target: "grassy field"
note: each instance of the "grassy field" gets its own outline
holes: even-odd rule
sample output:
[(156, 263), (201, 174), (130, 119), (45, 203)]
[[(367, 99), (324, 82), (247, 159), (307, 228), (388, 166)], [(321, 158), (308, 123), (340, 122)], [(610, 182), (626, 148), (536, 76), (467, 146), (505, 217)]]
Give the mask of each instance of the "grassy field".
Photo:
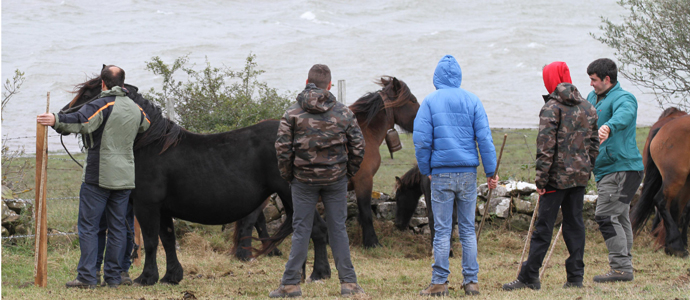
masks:
[[(180, 238), (178, 256), (185, 270), (185, 279), (177, 286), (157, 285), (150, 287), (121, 287), (117, 289), (71, 290), (64, 288), (64, 283), (75, 278), (79, 252), (76, 236), (50, 238), (48, 265), (49, 272), (48, 288), (43, 289), (24, 284), (33, 278), (33, 253), (31, 240), (3, 241), (2, 252), (2, 299), (190, 299), (192, 294), (199, 299), (252, 298), (266, 298), (268, 293), (279, 285), (290, 247), (290, 240), (279, 246), (284, 253), (283, 257), (265, 257), (246, 263), (235, 260), (228, 252), (231, 246), (227, 241), (231, 232), (221, 232), (220, 226), (202, 226), (197, 231), (186, 234)], [(503, 292), (500, 287), (504, 283), (514, 280), (526, 232), (514, 232), (499, 228), (489, 228), (482, 237), (479, 245), (480, 283), (481, 299), (523, 299), (527, 298), (558, 299), (688, 299), (690, 294), (690, 260), (665, 256), (662, 251), (656, 251), (647, 231), (636, 238), (634, 253), (635, 281), (628, 283), (594, 284), (591, 278), (608, 270), (606, 245), (598, 231), (588, 231), (585, 255), (585, 289), (565, 290), (560, 287), (565, 281), (564, 261), (568, 255), (565, 246), (560, 240), (542, 283), (542, 291)], [(368, 294), (367, 298), (398, 299), (416, 299), (417, 293), (430, 282), (432, 257), (429, 237), (395, 230), (391, 222), (376, 221), (375, 226), (383, 247), (368, 250), (361, 247), (361, 232), (356, 222), (350, 223), (351, 251), (359, 282)], [(510, 178), (529, 180), (534, 176), (533, 166), (535, 130), (507, 130), (495, 129), (494, 138), (498, 151), (504, 133), (509, 134), (499, 173), (503, 179)], [(389, 193), (393, 190), (394, 176), (400, 176), (413, 165), (414, 157), (411, 136), (402, 135), (404, 149), (395, 153), (395, 160), (390, 159), (384, 144), (381, 148), (382, 165), (375, 178), (375, 190)], [(49, 198), (77, 197), (80, 178), (79, 168), (70, 161), (49, 160)], [(49, 201), (49, 227), (65, 231), (75, 231), (78, 200), (74, 199), (57, 199)], [(303, 284), (302, 288), (304, 297), (339, 298), (339, 283), (336, 277), (322, 282)], [(451, 263), (450, 289), (452, 297), (463, 296), (460, 258), (452, 258)], [(165, 254), (159, 246), (158, 271), (165, 272)], [(638, 144), (643, 144), (648, 130), (641, 127), (638, 131)], [(134, 267), (130, 272), (134, 276), (141, 274), (141, 267)], [(33, 169), (29, 169), (30, 177), (27, 186), (33, 185)], [(23, 198), (33, 198), (33, 192), (19, 196)], [(338, 276), (331, 259), (332, 275)], [(452, 246), (460, 253), (460, 244), (456, 243)]]

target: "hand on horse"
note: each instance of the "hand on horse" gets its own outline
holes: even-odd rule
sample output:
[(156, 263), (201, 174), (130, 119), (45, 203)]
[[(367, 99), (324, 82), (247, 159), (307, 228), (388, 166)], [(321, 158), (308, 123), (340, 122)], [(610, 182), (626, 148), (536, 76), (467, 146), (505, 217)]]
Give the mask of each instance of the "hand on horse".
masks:
[(609, 137), (610, 132), (610, 128), (608, 125), (604, 125), (600, 127), (598, 131), (598, 136), (601, 144), (602, 143)]
[(51, 113), (45, 113), (37, 116), (37, 122), (42, 125), (49, 126), (53, 126), (55, 123), (55, 116)]
[(496, 175), (493, 177), (487, 177), (487, 184), (490, 190), (491, 189), (495, 189), (497, 186), (498, 181), (500, 176)]

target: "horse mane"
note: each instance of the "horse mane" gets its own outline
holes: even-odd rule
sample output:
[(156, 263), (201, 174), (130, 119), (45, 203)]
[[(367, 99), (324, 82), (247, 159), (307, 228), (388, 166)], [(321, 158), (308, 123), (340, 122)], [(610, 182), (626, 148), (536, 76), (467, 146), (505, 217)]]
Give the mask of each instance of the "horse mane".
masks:
[[(133, 149), (136, 150), (155, 142), (163, 145), (162, 149), (159, 154), (165, 152), (168, 148), (176, 145), (180, 141), (182, 132), (186, 130), (163, 116), (162, 109), (156, 104), (151, 101), (146, 99), (139, 92), (137, 87), (125, 84), (125, 88), (128, 89), (130, 98), (139, 105), (151, 122), (148, 130), (136, 136)], [(101, 89), (101, 79), (99, 75), (95, 77), (75, 86), (75, 98), (70, 102), (69, 107), (73, 106), (81, 99), (88, 97), (84, 101), (94, 100), (92, 98), (100, 95)]]
[[(391, 76), (383, 76), (378, 80), (373, 82), (382, 87), (380, 91), (372, 93), (367, 93), (349, 107), (351, 111), (357, 115), (364, 115), (366, 125), (370, 123), (380, 111), (389, 108), (394, 108), (404, 106), (408, 100), (415, 99), (409, 88), (403, 81)], [(400, 84), (399, 90), (396, 93), (396, 88), (393, 83), (394, 80)], [(381, 95), (386, 95), (387, 101), (384, 101)]]
[(684, 115), (688, 114), (681, 110), (676, 107), (669, 107), (663, 111), (658, 120), (660, 120), (664, 119), (664, 118), (677, 113), (683, 115)]
[(415, 163), (414, 167), (409, 170), (400, 178), (401, 184), (401, 186), (410, 186), (417, 185), (421, 184), (422, 176), (422, 175), (417, 165)]

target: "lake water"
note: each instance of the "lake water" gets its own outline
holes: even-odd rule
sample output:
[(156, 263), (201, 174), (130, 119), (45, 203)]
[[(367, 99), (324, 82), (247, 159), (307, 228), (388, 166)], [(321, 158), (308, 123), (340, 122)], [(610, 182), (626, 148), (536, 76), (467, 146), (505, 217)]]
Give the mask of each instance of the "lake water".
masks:
[[(317, 62), (330, 65), (334, 83), (339, 79), (346, 80), (347, 102), (352, 104), (360, 95), (379, 89), (372, 81), (382, 75), (393, 75), (405, 81), (420, 100), (433, 90), (432, 75), (438, 61), (444, 54), (453, 54), (463, 69), (462, 87), (478, 95), (486, 107), (491, 127), (536, 127), (544, 91), (541, 68), (552, 61), (565, 61), (570, 67), (573, 82), (585, 97), (591, 90), (585, 68), (594, 59), (614, 56), (613, 50), (591, 37), (589, 33), (600, 34), (600, 15), (619, 22), (626, 11), (612, 0), (598, 1), (585, 0), (569, 1), (537, 0), (435, 1), (390, 0), (380, 1), (202, 1), (116, 1), (98, 2), (81, 0), (69, 1), (2, 1), (2, 81), (11, 78), (16, 68), (26, 73), (26, 79), (19, 94), (14, 97), (3, 112), (2, 133), (11, 147), (25, 145), (27, 152), (34, 152), (35, 116), (45, 110), (46, 92), (51, 91), (51, 111), (56, 111), (70, 100), (72, 87), (100, 71), (102, 64), (115, 64), (126, 70), (127, 82), (145, 91), (153, 87), (159, 89), (162, 79), (145, 70), (145, 62), (157, 55), (169, 63), (188, 53), (191, 61), (201, 68), (207, 58), (214, 67), (224, 65), (240, 70), (248, 53), (256, 54), (259, 67), (267, 72), (259, 78), (282, 92), (296, 92), (303, 88), (308, 69)], [(651, 125), (661, 114), (654, 97), (620, 77), (622, 87), (634, 93), (639, 101), (638, 125)], [(50, 146), (53, 151), (61, 148), (57, 135), (51, 129)], [(70, 149), (77, 149), (76, 139), (70, 137), (65, 140)]]

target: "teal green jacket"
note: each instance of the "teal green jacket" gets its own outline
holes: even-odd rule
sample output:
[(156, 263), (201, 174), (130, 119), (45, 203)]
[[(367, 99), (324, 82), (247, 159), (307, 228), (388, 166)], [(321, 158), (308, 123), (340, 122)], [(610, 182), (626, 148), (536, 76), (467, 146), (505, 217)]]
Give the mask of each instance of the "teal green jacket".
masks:
[(87, 150), (87, 157), (83, 172), (83, 182), (96, 185), (106, 189), (115, 190), (135, 189), (135, 172), (133, 148), (133, 143), (138, 133), (142, 133), (149, 128), (150, 122), (148, 118), (141, 108), (126, 95), (125, 91), (119, 87), (113, 87), (112, 89), (101, 93), (99, 98), (88, 103), (76, 112), (65, 114), (55, 114), (56, 121), (53, 127), (58, 133), (80, 133), (84, 142), (84, 146)]
[(620, 83), (616, 83), (601, 101), (597, 102), (597, 94), (593, 91), (589, 94), (587, 100), (596, 108), (598, 116), (598, 128), (606, 124), (611, 130), (608, 139), (601, 144), (599, 150), (599, 154), (596, 160), (593, 172), (598, 183), (605, 175), (612, 173), (626, 171), (643, 171), (644, 167), (642, 161), (642, 157), (637, 146), (636, 137), (637, 101), (633, 95), (620, 87)]

